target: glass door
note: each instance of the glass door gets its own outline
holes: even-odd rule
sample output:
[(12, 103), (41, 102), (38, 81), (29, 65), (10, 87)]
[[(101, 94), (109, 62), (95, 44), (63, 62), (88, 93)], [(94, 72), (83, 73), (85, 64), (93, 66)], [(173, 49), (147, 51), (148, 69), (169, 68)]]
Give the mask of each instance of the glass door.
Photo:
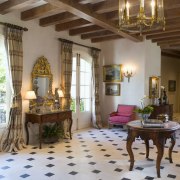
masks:
[(73, 112), (73, 130), (76, 130), (84, 128), (89, 127), (91, 122), (91, 63), (84, 58), (79, 55), (81, 54), (77, 54), (77, 56), (74, 56), (73, 59), (72, 78), (71, 95), (72, 99), (71, 108)]

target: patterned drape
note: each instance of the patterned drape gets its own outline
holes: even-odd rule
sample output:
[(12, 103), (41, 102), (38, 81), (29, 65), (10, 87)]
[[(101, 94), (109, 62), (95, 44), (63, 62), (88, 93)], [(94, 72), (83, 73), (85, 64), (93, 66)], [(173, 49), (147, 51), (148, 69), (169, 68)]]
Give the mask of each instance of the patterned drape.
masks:
[(17, 151), (25, 147), (23, 136), (22, 119), (22, 102), (21, 91), (22, 83), (23, 61), (23, 55), (22, 40), (23, 30), (19, 30), (8, 27), (5, 27), (5, 39), (7, 54), (8, 60), (8, 64), (10, 76), (10, 79), (12, 87), (12, 92), (13, 100), (12, 98), (13, 103), (11, 108), (10, 109), (9, 120), (8, 125), (3, 134), (1, 140), (1, 150), (4, 151), (8, 152)]
[[(61, 42), (61, 86), (64, 94), (64, 98), (63, 96), (61, 104), (62, 105), (62, 109), (70, 109), (71, 101), (71, 88), (72, 70), (72, 47), (73, 43), (69, 42)], [(67, 132), (68, 126), (69, 125), (67, 121), (66, 120), (64, 126), (65, 138), (69, 138), (69, 133)]]
[(92, 48), (91, 50), (92, 60), (92, 73), (93, 85), (92, 102), (92, 118), (93, 126), (100, 129), (101, 127), (102, 129), (102, 123), (100, 111), (100, 107), (99, 94), (99, 77), (100, 79), (99, 74), (100, 70), (99, 69), (99, 51), (95, 49)]

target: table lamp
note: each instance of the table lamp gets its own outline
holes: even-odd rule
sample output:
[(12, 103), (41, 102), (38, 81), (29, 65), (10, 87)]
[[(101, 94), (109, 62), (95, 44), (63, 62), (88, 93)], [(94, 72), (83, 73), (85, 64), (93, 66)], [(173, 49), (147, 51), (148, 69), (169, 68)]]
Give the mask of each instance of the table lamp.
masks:
[(60, 99), (59, 101), (60, 109), (62, 104), (61, 103), (62, 99), (61, 98), (64, 97), (64, 94), (62, 90), (60, 89), (59, 88), (57, 92), (58, 92), (59, 99)]
[(29, 112), (31, 112), (32, 108), (34, 105), (32, 103), (33, 101), (32, 100), (36, 99), (36, 95), (34, 91), (27, 91), (25, 95), (25, 99), (28, 100), (29, 100)]

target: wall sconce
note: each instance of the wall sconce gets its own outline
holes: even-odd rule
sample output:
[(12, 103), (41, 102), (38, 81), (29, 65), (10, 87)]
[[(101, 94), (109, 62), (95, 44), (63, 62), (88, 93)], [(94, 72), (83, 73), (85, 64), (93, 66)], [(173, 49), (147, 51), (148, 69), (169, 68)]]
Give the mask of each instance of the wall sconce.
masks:
[(130, 82), (130, 78), (134, 76), (135, 72), (135, 68), (133, 66), (129, 65), (125, 65), (124, 67), (123, 65), (122, 72), (124, 77), (128, 78), (128, 84)]
[(24, 99), (29, 100), (29, 112), (33, 111), (32, 110), (32, 108), (35, 104), (33, 106), (32, 100), (36, 99), (37, 98), (35, 92), (33, 91), (27, 91), (25, 95)]

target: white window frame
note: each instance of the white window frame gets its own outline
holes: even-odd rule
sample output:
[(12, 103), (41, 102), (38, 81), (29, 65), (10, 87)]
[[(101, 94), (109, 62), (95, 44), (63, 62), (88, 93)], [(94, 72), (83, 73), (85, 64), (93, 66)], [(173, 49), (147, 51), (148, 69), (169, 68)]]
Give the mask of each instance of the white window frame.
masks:
[[(5, 128), (7, 126), (9, 117), (10, 106), (11, 102), (11, 98), (12, 92), (11, 94), (10, 80), (8, 70), (8, 62), (7, 60), (5, 64), (6, 66), (6, 103), (5, 101), (6, 105), (6, 122), (4, 123), (0, 123), (0, 129)], [(2, 32), (2, 28), (0, 28), (0, 40), (2, 44), (3, 42), (4, 46), (1, 46), (2, 49), (0, 50), (2, 50), (4, 59), (7, 59), (7, 56), (4, 42), (4, 36)]]

